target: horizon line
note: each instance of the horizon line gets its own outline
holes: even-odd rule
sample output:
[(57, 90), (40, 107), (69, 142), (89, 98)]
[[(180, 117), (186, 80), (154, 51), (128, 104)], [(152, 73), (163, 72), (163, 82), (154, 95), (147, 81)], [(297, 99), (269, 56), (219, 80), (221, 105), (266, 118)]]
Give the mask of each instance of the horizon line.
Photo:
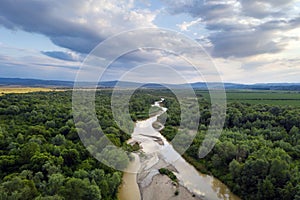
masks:
[[(178, 85), (190, 84), (201, 83), (214, 83), (233, 84), (248, 85), (265, 84), (300, 84), (300, 82), (260, 82), (250, 83), (232, 82), (227, 81), (221, 82), (208, 82), (202, 81), (183, 83), (164, 83), (148, 82), (130, 81), (120, 81), (115, 79), (113, 80), (107, 80), (98, 82), (98, 83), (113, 82), (125, 82), (129, 83), (146, 84), (159, 84)], [(70, 82), (74, 83), (77, 81), (73, 80), (68, 80), (50, 79), (33, 78), (17, 77), (0, 77), (0, 79), (13, 79), (28, 80), (47, 81), (51, 81), (56, 82), (54, 81), (61, 82)], [(96, 82), (86, 81), (80, 81), (80, 83), (94, 83)]]

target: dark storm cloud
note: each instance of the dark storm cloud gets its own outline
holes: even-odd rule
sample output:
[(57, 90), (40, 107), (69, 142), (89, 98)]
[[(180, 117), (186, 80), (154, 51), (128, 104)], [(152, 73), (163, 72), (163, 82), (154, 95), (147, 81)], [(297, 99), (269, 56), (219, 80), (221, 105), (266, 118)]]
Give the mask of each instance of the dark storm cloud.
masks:
[(103, 38), (93, 30), (91, 28), (81, 24), (73, 22), (67, 18), (60, 17), (66, 13), (55, 13), (55, 4), (51, 1), (22, 0), (4, 0), (0, 2), (0, 24), (7, 28), (16, 30), (21, 29), (28, 32), (34, 32), (43, 34), (49, 37), (56, 45), (70, 49), (79, 52), (83, 53), (87, 53), (95, 47)]
[[(91, 52), (100, 42), (113, 35), (122, 31), (130, 29), (138, 28), (142, 26), (153, 27), (152, 21), (156, 15), (142, 9), (136, 10), (132, 10), (131, 1), (120, 1), (116, 0), (106, 1), (66, 0), (62, 1), (56, 0), (47, 1), (41, 0), (2, 0), (0, 3), (0, 25), (13, 30), (22, 30), (27, 32), (38, 33), (45, 35), (56, 45), (73, 51), (85, 55)], [(45, 55), (62, 60), (70, 61), (74, 61), (73, 55), (63, 52), (58, 52), (41, 52)], [(132, 41), (120, 41), (120, 43), (110, 48), (106, 48), (102, 54), (106, 59), (121, 45), (131, 45)], [(144, 60), (148, 58), (134, 57), (133, 60)], [(122, 60), (125, 62), (128, 60)], [(145, 38), (140, 39), (145, 40)]]
[[(197, 19), (201, 18), (201, 22), (205, 24), (210, 33), (208, 37), (212, 45), (212, 54), (219, 57), (242, 57), (255, 55), (265, 53), (274, 53), (282, 51), (287, 43), (288, 37), (284, 36), (283, 32), (300, 26), (300, 17), (291, 16), (290, 11), (293, 4), (293, 0), (188, 0), (163, 0), (166, 4), (170, 13), (175, 14), (185, 13)], [(151, 17), (144, 17), (148, 14), (144, 12), (138, 13), (135, 11), (126, 12), (123, 5), (117, 8), (116, 1), (99, 2), (95, 1), (98, 5), (85, 5), (90, 3), (84, 0), (47, 1), (36, 0), (2, 0), (0, 3), (0, 25), (10, 29), (18, 30), (19, 29), (29, 32), (40, 33), (49, 37), (52, 42), (57, 45), (80, 53), (88, 53), (102, 41), (114, 33), (138, 27), (144, 23), (148, 27), (152, 24)], [(132, 41), (124, 41), (113, 48), (105, 50), (108, 55), (121, 45), (131, 45)], [(51, 53), (48, 56), (64, 59), (69, 59), (66, 55)], [(149, 58), (135, 57), (137, 61)], [(91, 12), (99, 6), (100, 11)], [(103, 8), (105, 2), (109, 4), (107, 8)], [(148, 40), (148, 38), (137, 38), (137, 40)], [(89, 9), (83, 11), (87, 6)]]
[(175, 14), (186, 13), (193, 17), (198, 19), (201, 18), (207, 29), (211, 31), (211, 33), (208, 37), (213, 46), (212, 51), (213, 56), (226, 58), (229, 57), (244, 57), (267, 53), (277, 53), (285, 49), (288, 40), (293, 39), (283, 35), (283, 32), (299, 27), (300, 23), (300, 18), (296, 17), (291, 14), (292, 0), (235, 0), (228, 1), (202, 0), (176, 0), (174, 1), (165, 1), (171, 14)]

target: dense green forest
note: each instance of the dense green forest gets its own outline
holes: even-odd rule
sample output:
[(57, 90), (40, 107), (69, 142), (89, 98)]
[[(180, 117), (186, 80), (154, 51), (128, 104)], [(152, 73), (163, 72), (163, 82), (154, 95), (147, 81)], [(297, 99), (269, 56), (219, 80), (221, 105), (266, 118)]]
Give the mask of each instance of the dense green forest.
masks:
[[(216, 142), (214, 149), (203, 159), (198, 159), (199, 147), (204, 139), (205, 134), (210, 121), (210, 103), (198, 93), (201, 116), (198, 133), (192, 144), (188, 150), (184, 155), (185, 159), (192, 163), (197, 169), (205, 173), (209, 173), (217, 177), (230, 187), (235, 194), (239, 195), (242, 199), (299, 200), (300, 198), (300, 107), (287, 105), (283, 106), (278, 105), (254, 104), (235, 102), (227, 104), (227, 110), (226, 119), (223, 132), (221, 136)], [(165, 100), (164, 104), (168, 109), (167, 113), (168, 117), (165, 128), (161, 132), (168, 140), (172, 140), (176, 134), (180, 119), (180, 109), (179, 104), (175, 97), (170, 97)]]
[[(0, 97), (0, 200), (7, 200), (46, 199), (44, 200), (57, 199), (116, 199), (116, 195), (118, 187), (121, 183), (122, 173), (110, 168), (93, 158), (80, 141), (73, 121), (72, 108), (72, 92), (37, 92), (39, 93), (17, 94), (8, 94)], [(111, 91), (102, 91), (97, 93), (96, 98), (96, 107), (97, 115), (103, 131), (113, 143), (131, 152), (132, 147), (124, 142), (131, 137), (121, 131), (115, 123), (111, 112), (110, 101)], [(131, 97), (130, 106), (130, 110), (134, 119), (139, 117), (145, 118), (151, 105), (157, 98), (148, 94), (140, 94), (138, 92)], [(90, 123), (89, 116), (85, 116), (86, 124)], [(126, 168), (126, 162), (122, 165)], [(133, 124), (129, 124), (133, 128)]]
[[(38, 92), (25, 94), (8, 94), (0, 97), (0, 199), (105, 199), (116, 199), (117, 189), (121, 182), (122, 173), (108, 167), (95, 159), (84, 146), (79, 138), (73, 121), (71, 92)], [(203, 159), (198, 159), (199, 147), (204, 139), (211, 117), (211, 107), (209, 101), (197, 92), (201, 117), (198, 132), (191, 146), (184, 155), (186, 159), (202, 172), (211, 174), (217, 177), (230, 187), (232, 191), (244, 199), (277, 199), (300, 200), (300, 107), (293, 105), (252, 104), (237, 102), (230, 102), (227, 106), (227, 111), (224, 129), (213, 150)], [(150, 105), (161, 97), (165, 97), (164, 106), (168, 108), (165, 127), (161, 132), (168, 140), (172, 140), (178, 130), (181, 111), (178, 101), (169, 90), (139, 90), (134, 93), (129, 104), (129, 111), (133, 120), (146, 119), (149, 115)], [(96, 111), (99, 122), (104, 133), (115, 145), (129, 151), (137, 150), (124, 142), (131, 137), (120, 129), (113, 119), (110, 99), (112, 91), (104, 90), (96, 94)], [(121, 157), (119, 164), (125, 168), (130, 159), (130, 155), (115, 155)], [(96, 123), (90, 120), (89, 116), (83, 113), (84, 123), (78, 124), (84, 128), (85, 124)], [(133, 130), (133, 122), (128, 122), (127, 126), (129, 131)], [(166, 116), (161, 116), (160, 120), (164, 121)], [(188, 123), (190, 119), (184, 119)]]

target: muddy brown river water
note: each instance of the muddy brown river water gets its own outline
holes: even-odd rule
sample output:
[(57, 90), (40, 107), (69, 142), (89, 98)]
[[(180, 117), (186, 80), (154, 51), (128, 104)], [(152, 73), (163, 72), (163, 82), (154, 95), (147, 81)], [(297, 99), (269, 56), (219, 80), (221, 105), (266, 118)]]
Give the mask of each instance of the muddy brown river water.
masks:
[[(204, 200), (240, 200), (240, 198), (233, 194), (225, 184), (212, 176), (199, 173), (193, 166), (186, 161), (176, 152), (171, 144), (161, 135), (159, 131), (153, 128), (152, 124), (157, 121), (157, 117), (167, 111), (167, 109), (160, 106), (161, 101), (159, 102), (155, 102), (155, 106), (159, 107), (163, 110), (154, 116), (142, 121), (138, 121), (131, 136), (132, 138), (127, 142), (139, 142), (142, 149), (143, 153), (133, 153), (134, 160), (128, 167), (127, 172), (124, 173), (123, 182), (119, 189), (118, 198), (121, 200), (140, 200), (141, 196), (139, 186), (145, 187), (151, 183), (153, 176), (158, 175), (158, 164), (160, 161), (172, 166), (175, 170), (174, 174), (177, 176), (180, 184), (186, 188), (192, 193)], [(147, 174), (142, 180), (138, 179), (137, 173), (129, 173), (139, 171), (139, 173), (143, 173), (147, 172)], [(161, 138), (162, 143), (157, 142), (157, 137)]]

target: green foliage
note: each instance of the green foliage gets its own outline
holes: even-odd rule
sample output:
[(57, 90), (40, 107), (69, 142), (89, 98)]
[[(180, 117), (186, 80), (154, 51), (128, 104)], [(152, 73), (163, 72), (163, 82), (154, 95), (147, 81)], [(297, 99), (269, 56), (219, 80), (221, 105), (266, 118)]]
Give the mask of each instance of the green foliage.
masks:
[(151, 107), (152, 104), (156, 101), (160, 100), (160, 99), (157, 95), (148, 94), (152, 91), (146, 92), (142, 90), (138, 90), (132, 95), (129, 106), (129, 110), (131, 115), (132, 121), (133, 119), (135, 121), (150, 118), (149, 117), (160, 110), (159, 109), (158, 107)]
[[(71, 92), (48, 92), (46, 93), (16, 94), (5, 95), (0, 97), (0, 125), (1, 129), (0, 136), (0, 199), (7, 200), (27, 199), (46, 200), (81, 199), (105, 199), (107, 200), (116, 199), (117, 189), (121, 182), (122, 173), (116, 171), (104, 165), (92, 157), (80, 141), (73, 120), (71, 98)], [(98, 93), (96, 99), (97, 115), (102, 128), (111, 142), (120, 147), (126, 147), (125, 141), (130, 137), (120, 130), (113, 120), (110, 106), (110, 98), (111, 92)], [(120, 168), (126, 168), (128, 161), (128, 156), (117, 151), (108, 151), (107, 159), (115, 158)], [(94, 123), (87, 114), (82, 123), (83, 129), (87, 125)], [(129, 127), (134, 125), (128, 124)]]
[[(134, 127), (133, 123), (126, 118), (119, 118), (122, 130), (113, 119), (110, 99), (111, 91), (105, 90), (96, 94), (95, 110), (102, 129), (97, 128), (98, 121), (92, 120), (88, 112), (84, 112), (74, 118), (82, 120), (76, 128), (73, 122), (71, 92), (55, 92), (5, 95), (0, 97), (0, 199), (37, 199), (41, 200), (80, 199), (116, 199), (117, 188), (121, 182), (122, 174), (97, 161), (82, 144), (78, 136), (77, 131), (87, 135), (94, 135), (89, 140), (96, 141), (96, 145), (91, 145), (87, 148), (92, 152), (103, 152), (102, 157), (109, 162), (113, 161), (121, 168), (125, 168), (129, 160), (129, 156), (115, 149), (111, 151), (103, 148), (109, 141), (101, 137), (93, 137), (102, 131), (115, 146), (131, 151), (138, 150), (138, 145), (132, 147), (126, 144)], [(208, 93), (203, 91), (195, 91), (199, 98), (200, 116), (198, 133), (183, 157), (203, 172), (211, 173), (226, 184), (243, 199), (278, 199), (295, 200), (300, 199), (300, 123), (299, 93), (291, 92), (260, 92), (230, 91), (227, 96), (229, 101), (223, 134), (216, 142), (214, 149), (203, 159), (198, 158), (198, 150), (204, 139), (210, 120), (211, 114), (210, 102), (206, 100)], [(166, 99), (163, 105), (168, 108), (167, 114), (158, 118), (162, 123), (166, 119), (165, 127), (161, 132), (168, 140), (172, 140), (178, 132), (181, 121), (189, 128), (194, 122), (190, 116), (183, 113), (175, 96), (169, 90), (139, 90), (134, 93), (129, 104), (130, 115), (133, 120), (138, 120), (148, 118), (151, 104), (162, 97)], [(174, 181), (178, 179), (172, 172), (162, 168), (160, 172), (169, 176)]]
[[(300, 164), (300, 131), (300, 107), (294, 105), (299, 105), (299, 93), (287, 92), (283, 94), (280, 92), (255, 93), (251, 92), (229, 92), (228, 97), (230, 103), (227, 106), (227, 112), (224, 129), (221, 136), (217, 141), (212, 151), (203, 159), (199, 159), (199, 149), (205, 137), (206, 131), (210, 121), (210, 104), (204, 99), (208, 97), (206, 91), (197, 91), (201, 116), (199, 130), (192, 144), (184, 155), (184, 158), (194, 165), (195, 167), (203, 172), (210, 173), (217, 177), (231, 188), (231, 190), (243, 199), (275, 199), (284, 199), (291, 200), (299, 198)], [(170, 96), (165, 100), (165, 105), (168, 109), (168, 118), (165, 125), (165, 129), (160, 132), (169, 140), (172, 140), (178, 132), (177, 128), (180, 122), (179, 115), (179, 105), (174, 97)], [(284, 102), (284, 98), (294, 102), (293, 104), (279, 105)], [(251, 104), (242, 102), (247, 102), (252, 100)]]
[(160, 174), (167, 175), (172, 181), (177, 182), (178, 182), (178, 180), (176, 176), (173, 172), (168, 169), (164, 168), (160, 168), (159, 170)]
[(0, 186), (1, 194), (1, 199), (5, 199), (28, 200), (34, 199), (38, 194), (38, 192), (33, 181), (22, 177), (17, 176), (14, 176), (10, 177), (6, 177), (3, 181)]

